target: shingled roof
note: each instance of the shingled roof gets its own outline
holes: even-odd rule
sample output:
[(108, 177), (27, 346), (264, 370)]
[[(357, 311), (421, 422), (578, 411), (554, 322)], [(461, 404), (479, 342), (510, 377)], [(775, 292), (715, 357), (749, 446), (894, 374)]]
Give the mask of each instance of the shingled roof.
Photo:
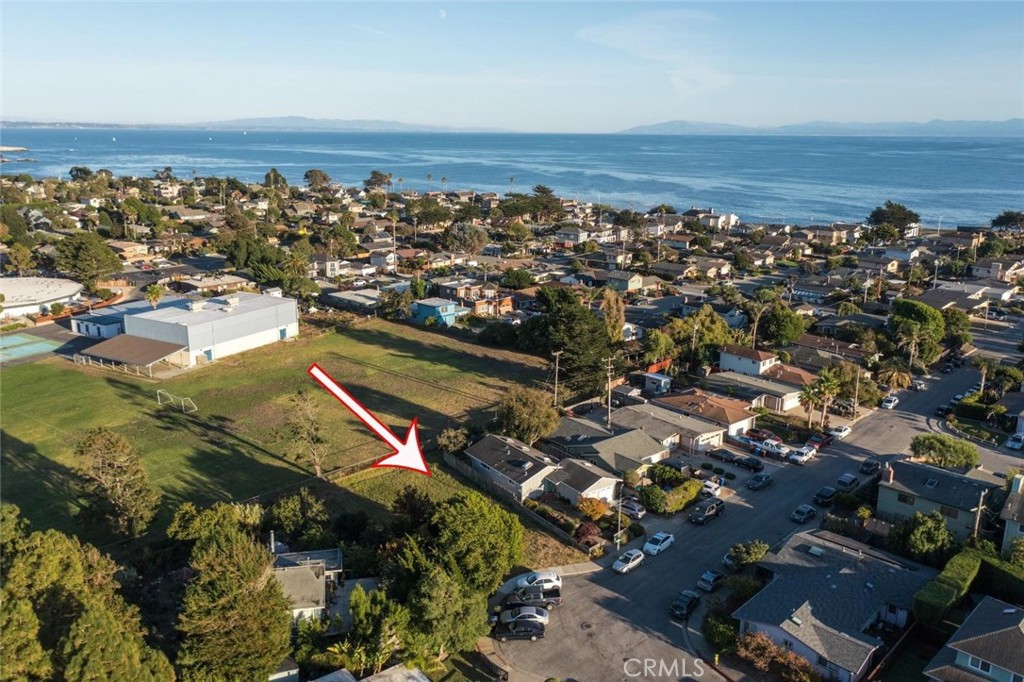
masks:
[(991, 678), (978, 676), (974, 673), (956, 665), (955, 658), (958, 651), (1019, 675), (1024, 674), (1024, 610), (987, 595), (968, 616), (944, 648), (923, 672), (930, 677), (947, 682), (986, 680)]

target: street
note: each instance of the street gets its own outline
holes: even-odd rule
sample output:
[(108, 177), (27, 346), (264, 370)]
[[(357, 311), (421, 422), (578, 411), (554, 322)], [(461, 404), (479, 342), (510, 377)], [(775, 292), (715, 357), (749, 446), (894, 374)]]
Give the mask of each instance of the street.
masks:
[[(819, 519), (802, 527), (789, 520), (790, 513), (800, 504), (809, 503), (819, 488), (832, 484), (844, 472), (856, 473), (861, 460), (872, 456), (909, 454), (910, 440), (920, 432), (940, 431), (934, 410), (977, 382), (980, 374), (968, 364), (948, 375), (937, 374), (926, 381), (925, 391), (899, 391), (899, 405), (893, 410), (878, 409), (858, 421), (849, 437), (823, 449), (822, 453), (804, 467), (765, 459), (766, 469), (776, 479), (773, 487), (758, 491), (747, 490), (746, 483), (753, 473), (725, 465), (738, 475), (726, 497), (726, 513), (702, 527), (688, 523), (686, 511), (669, 518), (650, 515), (641, 520), (649, 536), (659, 530), (675, 534), (675, 544), (661, 555), (646, 558), (641, 566), (625, 576), (608, 570), (563, 579), (564, 604), (553, 610), (545, 639), (538, 641), (495, 644), (502, 656), (515, 667), (512, 680), (541, 681), (553, 676), (581, 680), (675, 680), (686, 675), (704, 679), (717, 679), (713, 670), (695, 676), (694, 654), (683, 624), (671, 619), (667, 609), (678, 591), (695, 588), (696, 581), (707, 568), (722, 568), (721, 559), (734, 544), (757, 538), (774, 545), (795, 531), (815, 528)], [(988, 331), (977, 328), (977, 345), (986, 352), (1014, 357), (1016, 351), (1004, 350), (1009, 336), (1014, 348), (1019, 334), (1003, 325), (997, 331), (991, 322)], [(980, 447), (982, 467), (998, 473), (1024, 462), (1020, 453)], [(635, 668), (623, 668), (628, 662), (635, 667), (634, 659), (677, 662), (674, 676), (637, 675)], [(690, 617), (689, 627), (699, 630), (704, 606)], [(690, 459), (695, 466), (708, 459), (699, 455)], [(600, 562), (607, 567), (616, 558), (610, 555)], [(640, 547), (642, 539), (628, 546)]]

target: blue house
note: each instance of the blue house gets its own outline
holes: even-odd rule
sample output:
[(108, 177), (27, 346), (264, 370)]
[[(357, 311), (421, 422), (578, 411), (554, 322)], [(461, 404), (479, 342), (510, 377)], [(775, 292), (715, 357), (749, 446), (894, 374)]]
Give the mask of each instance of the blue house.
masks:
[(434, 324), (446, 326), (452, 326), (459, 315), (468, 313), (468, 309), (462, 308), (456, 301), (434, 297), (416, 301), (412, 307), (412, 318), (416, 323), (426, 325), (429, 319), (434, 318)]

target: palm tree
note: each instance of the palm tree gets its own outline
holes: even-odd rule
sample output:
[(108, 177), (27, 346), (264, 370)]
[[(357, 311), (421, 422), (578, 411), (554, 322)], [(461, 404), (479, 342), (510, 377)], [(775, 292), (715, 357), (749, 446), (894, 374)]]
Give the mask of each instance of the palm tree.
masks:
[(819, 396), (821, 413), (820, 425), (824, 425), (827, 411), (834, 399), (839, 393), (841, 389), (841, 383), (834, 369), (828, 367), (821, 370), (817, 378), (812, 384), (815, 391)]
[(401, 194), (404, 190), (404, 178), (402, 177), (398, 177), (397, 179), (398, 185), (399, 183), (400, 192)]
[(820, 397), (817, 392), (813, 384), (804, 387), (799, 394), (799, 400), (800, 404), (804, 409), (807, 416), (807, 428), (810, 429), (813, 410), (817, 407), (820, 401)]
[(979, 355), (972, 360), (972, 366), (980, 372), (981, 376), (979, 390), (979, 395), (983, 395), (985, 390), (985, 386), (988, 373), (996, 368), (1000, 364), (994, 358)]
[(919, 323), (908, 320), (901, 322), (896, 331), (898, 347), (908, 349), (909, 367), (913, 367), (915, 362), (919, 345), (922, 338), (922, 331)]
[(447, 178), (443, 175), (440, 181), (441, 183), (442, 191), (447, 191)]
[(433, 175), (429, 173), (426, 176), (427, 181), (428, 183), (428, 187), (431, 182), (432, 182), (433, 176)]
[(901, 389), (909, 387), (912, 383), (912, 375), (909, 369), (903, 362), (891, 360), (883, 365), (877, 372), (877, 377), (880, 382), (888, 385), (894, 389)]
[(151, 305), (155, 309), (167, 290), (161, 285), (153, 283), (145, 288), (144, 293), (145, 298)]

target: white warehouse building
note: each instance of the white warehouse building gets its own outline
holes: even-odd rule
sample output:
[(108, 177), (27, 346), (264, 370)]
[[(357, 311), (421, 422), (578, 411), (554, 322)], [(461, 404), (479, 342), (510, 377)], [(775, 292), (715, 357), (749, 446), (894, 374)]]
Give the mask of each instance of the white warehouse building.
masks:
[(225, 296), (207, 299), (183, 300), (154, 310), (125, 316), (125, 335), (181, 346), (181, 350), (165, 359), (172, 364), (185, 367), (208, 362), (272, 343), (298, 336), (298, 314), (296, 300), (245, 293), (233, 293)]

